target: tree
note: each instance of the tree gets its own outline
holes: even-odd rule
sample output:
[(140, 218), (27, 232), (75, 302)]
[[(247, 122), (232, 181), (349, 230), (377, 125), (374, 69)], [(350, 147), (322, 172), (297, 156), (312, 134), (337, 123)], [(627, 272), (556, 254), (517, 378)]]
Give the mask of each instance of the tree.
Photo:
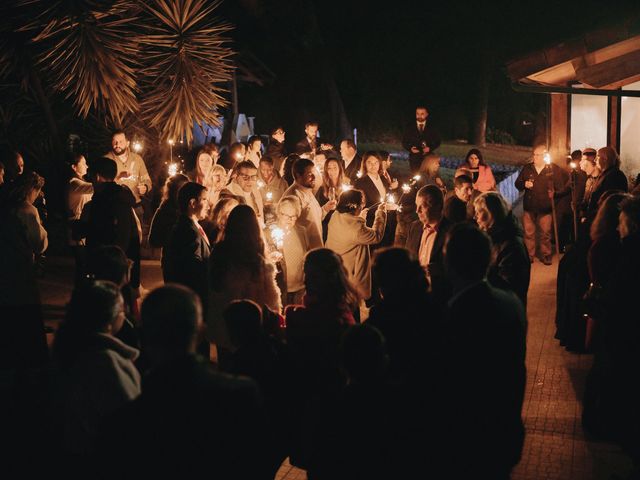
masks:
[[(140, 2), (132, 0), (60, 0), (53, 2), (45, 0), (20, 0), (5, 8), (2, 29), (3, 47), (12, 44), (0, 57), (0, 76), (5, 78), (11, 75), (24, 78), (28, 75), (47, 78), (53, 92), (61, 92), (73, 105), (79, 117), (85, 119), (92, 113), (103, 119), (106, 125), (120, 126), (135, 116), (162, 138), (184, 138), (190, 143), (194, 123), (201, 122), (217, 125), (217, 110), (226, 105), (223, 88), (217, 86), (231, 78), (233, 51), (228, 47), (225, 35), (232, 27), (214, 16), (220, 2), (216, 0), (147, 0)], [(16, 63), (21, 50), (32, 52), (18, 69)], [(54, 119), (49, 126), (54, 136), (59, 127)]]

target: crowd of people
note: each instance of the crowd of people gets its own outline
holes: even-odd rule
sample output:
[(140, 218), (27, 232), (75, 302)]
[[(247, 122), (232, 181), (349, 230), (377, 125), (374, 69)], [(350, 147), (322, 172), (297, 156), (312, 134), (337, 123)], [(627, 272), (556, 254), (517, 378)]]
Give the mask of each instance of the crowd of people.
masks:
[[(307, 471), (309, 478), (385, 478), (427, 470), (452, 478), (507, 478), (520, 457), (525, 436), (521, 415), (525, 384), (526, 308), (531, 266), (537, 254), (544, 264), (551, 264), (551, 204), (568, 194), (580, 220), (579, 234), (562, 262), (588, 262), (597, 342), (602, 361), (595, 361), (588, 392), (595, 408), (584, 411), (591, 424), (602, 424), (600, 403), (636, 392), (621, 382), (635, 373), (634, 344), (637, 327), (618, 316), (629, 299), (638, 260), (639, 200), (611, 190), (628, 190), (613, 148), (600, 149), (592, 162), (589, 150), (571, 173), (545, 161), (545, 146), (537, 145), (515, 183), (525, 193), (522, 225), (498, 190), (492, 171), (477, 148), (469, 150), (449, 189), (439, 173), (439, 134), (427, 123), (428, 109), (420, 106), (402, 141), (409, 155), (410, 178), (394, 174), (392, 155), (382, 151), (359, 152), (352, 139), (331, 142), (318, 137), (318, 124), (309, 122), (293, 153), (287, 152), (283, 128), (273, 128), (267, 147), (257, 135), (226, 150), (209, 143), (196, 152), (193, 169), (167, 177), (156, 213), (145, 199), (153, 186), (143, 158), (131, 150), (125, 131), (113, 132), (111, 152), (89, 163), (81, 154), (70, 159), (67, 195), (69, 244), (76, 262), (75, 286), (49, 359), (36, 279), (37, 257), (47, 249), (47, 233), (38, 205), (45, 179), (26, 169), (19, 153), (9, 157), (0, 196), (2, 211), (0, 305), (8, 334), (2, 337), (2, 368), (45, 368), (50, 375), (45, 432), (59, 468), (111, 477), (150, 475), (178, 469), (187, 476), (209, 470), (227, 478), (272, 478), (285, 458)], [(160, 250), (164, 285), (146, 293), (140, 281), (143, 222), (152, 216), (147, 243)], [(566, 280), (571, 289), (558, 303), (578, 299), (575, 282)], [(101, 473), (95, 471), (96, 461), (106, 457)], [(637, 413), (633, 395), (625, 405)], [(561, 269), (561, 275), (573, 275), (574, 268)]]

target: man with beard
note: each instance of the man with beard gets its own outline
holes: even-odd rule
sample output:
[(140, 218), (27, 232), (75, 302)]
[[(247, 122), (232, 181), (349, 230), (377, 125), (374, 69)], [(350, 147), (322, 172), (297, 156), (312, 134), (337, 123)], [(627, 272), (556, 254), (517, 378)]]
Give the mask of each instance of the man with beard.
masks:
[(335, 209), (337, 204), (336, 199), (328, 201), (325, 205), (321, 206), (318, 202), (314, 193), (316, 178), (314, 171), (315, 166), (312, 160), (302, 158), (296, 161), (293, 165), (292, 169), (295, 181), (284, 193), (283, 196), (292, 195), (299, 198), (302, 206), (302, 211), (296, 223), (305, 228), (308, 236), (310, 249), (323, 247), (322, 234), (322, 221), (329, 211)]
[(405, 131), (402, 142), (403, 146), (409, 153), (409, 163), (412, 174), (417, 174), (425, 154), (434, 152), (441, 145), (441, 139), (439, 133), (431, 126), (426, 124), (429, 114), (426, 106), (418, 106), (416, 109), (416, 121), (409, 126)]
[[(112, 150), (103, 156), (109, 158), (115, 161), (117, 166), (116, 183), (126, 186), (130, 189), (135, 199), (136, 207), (141, 207), (146, 211), (150, 210), (146, 206), (141, 204), (144, 196), (152, 189), (152, 183), (144, 161), (141, 156), (129, 149), (130, 143), (126, 136), (124, 130), (115, 130), (112, 134)], [(138, 211), (139, 214), (143, 213)]]

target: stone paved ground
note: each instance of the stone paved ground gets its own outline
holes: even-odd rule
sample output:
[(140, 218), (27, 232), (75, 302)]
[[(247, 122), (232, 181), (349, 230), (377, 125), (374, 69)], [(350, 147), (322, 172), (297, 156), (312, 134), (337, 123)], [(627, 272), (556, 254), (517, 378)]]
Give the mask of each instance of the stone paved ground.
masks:
[[(631, 468), (630, 461), (615, 445), (599, 442), (586, 438), (580, 423), (581, 406), (580, 402), (585, 378), (591, 363), (591, 356), (566, 352), (554, 338), (555, 328), (555, 283), (557, 264), (548, 267), (536, 262), (532, 270), (532, 280), (529, 296), (529, 325), (527, 345), (527, 360), (528, 379), (523, 414), (527, 432), (522, 460), (513, 473), (513, 480), (562, 480), (567, 479), (590, 480), (605, 480), (626, 478)], [(62, 314), (62, 307), (69, 297), (72, 274), (72, 259), (52, 258), (48, 261), (47, 272), (41, 282), (43, 297), (47, 310), (50, 325), (55, 326)], [(158, 261), (144, 261), (142, 271), (143, 286), (150, 289), (162, 283)], [(294, 467), (285, 461), (276, 476), (276, 480), (306, 480), (305, 472)]]

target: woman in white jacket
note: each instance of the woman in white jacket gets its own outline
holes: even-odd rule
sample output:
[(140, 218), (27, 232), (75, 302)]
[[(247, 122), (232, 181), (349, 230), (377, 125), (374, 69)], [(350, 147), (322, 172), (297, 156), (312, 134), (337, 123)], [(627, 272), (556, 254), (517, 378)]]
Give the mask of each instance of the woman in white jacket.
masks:
[(364, 208), (365, 202), (365, 196), (362, 191), (355, 189), (341, 193), (336, 211), (329, 222), (327, 242), (325, 246), (340, 255), (351, 280), (357, 287), (363, 298), (367, 300), (371, 295), (371, 262), (369, 246), (380, 242), (383, 238), (386, 222), (386, 203), (380, 203), (377, 208), (374, 221), (372, 227), (367, 227), (365, 220), (367, 212)]

